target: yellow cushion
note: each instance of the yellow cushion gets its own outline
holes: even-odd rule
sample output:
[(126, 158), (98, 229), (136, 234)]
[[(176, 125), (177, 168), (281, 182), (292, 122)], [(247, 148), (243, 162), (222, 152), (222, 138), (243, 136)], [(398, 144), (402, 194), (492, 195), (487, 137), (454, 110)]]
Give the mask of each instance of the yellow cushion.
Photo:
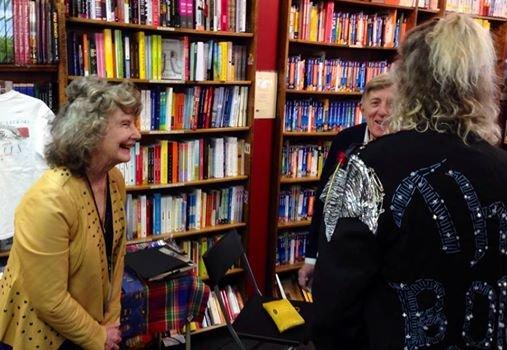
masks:
[(281, 299), (274, 301), (263, 303), (263, 307), (268, 313), (271, 317), (275, 323), (280, 333), (287, 330), (305, 323), (305, 321), (291, 303), (286, 299)]

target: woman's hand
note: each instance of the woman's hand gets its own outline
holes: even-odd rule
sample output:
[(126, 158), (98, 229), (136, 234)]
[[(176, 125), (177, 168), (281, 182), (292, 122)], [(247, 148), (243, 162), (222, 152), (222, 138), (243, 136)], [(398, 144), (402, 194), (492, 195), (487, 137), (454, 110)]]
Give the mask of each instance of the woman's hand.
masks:
[(119, 350), (119, 344), (121, 341), (121, 332), (119, 328), (120, 325), (121, 324), (118, 323), (114, 324), (106, 325), (106, 335), (105, 350)]

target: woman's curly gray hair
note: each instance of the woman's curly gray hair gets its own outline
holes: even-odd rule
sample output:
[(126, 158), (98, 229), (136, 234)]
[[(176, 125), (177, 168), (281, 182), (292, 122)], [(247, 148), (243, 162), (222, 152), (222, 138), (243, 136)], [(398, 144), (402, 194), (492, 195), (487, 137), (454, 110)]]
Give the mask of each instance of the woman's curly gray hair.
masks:
[(105, 80), (95, 77), (73, 79), (66, 90), (68, 101), (60, 110), (51, 124), (52, 141), (46, 146), (45, 153), (46, 161), (50, 167), (65, 166), (74, 174), (83, 174), (88, 167), (92, 154), (106, 132), (109, 117), (118, 108), (130, 115), (138, 116), (141, 109), (140, 93), (133, 84), (125, 82), (115, 85), (108, 84)]
[(415, 28), (410, 32), (399, 50), (400, 58), (395, 66), (394, 73), (397, 92), (393, 114), (388, 122), (390, 131), (413, 129), (420, 131), (432, 130), (457, 134), (465, 141), (470, 133), (475, 133), (494, 145), (500, 139), (500, 129), (497, 122), (498, 114), (498, 87), (496, 82), (495, 63), (496, 57), (492, 39), (489, 32), (468, 16), (460, 14), (451, 14), (443, 18), (430, 21)]

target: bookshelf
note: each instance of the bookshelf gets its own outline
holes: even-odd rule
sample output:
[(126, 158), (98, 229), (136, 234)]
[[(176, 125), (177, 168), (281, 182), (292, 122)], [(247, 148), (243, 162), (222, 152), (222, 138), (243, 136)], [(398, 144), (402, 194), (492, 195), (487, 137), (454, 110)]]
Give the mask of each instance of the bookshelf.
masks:
[(51, 0), (45, 4), (33, 2), (34, 6), (16, 1), (6, 1), (2, 6), (2, 15), (0, 21), (0, 81), (8, 81), (13, 83), (13, 89), (41, 99), (56, 113), (59, 105), (60, 81), (60, 75), (62, 68), (60, 44), (59, 37), (61, 28), (59, 24), (63, 9), (62, 2)]
[[(172, 238), (192, 249), (193, 259), (202, 254), (213, 239), (228, 230), (235, 229), (242, 234), (244, 241), (248, 240), (248, 201), (250, 190), (250, 161), (251, 153), (256, 46), (256, 0), (228, 0), (235, 6), (243, 5), (243, 9), (229, 7), (225, 22), (215, 22), (202, 13), (197, 14), (199, 3), (211, 4), (208, 0), (185, 1), (188, 15), (170, 16), (164, 6), (171, 4), (178, 6), (184, 1), (154, 1), (141, 11), (132, 5), (124, 11), (111, 9), (109, 19), (107, 12), (92, 11), (92, 2), (67, 0), (64, 20), (62, 26), (65, 32), (61, 36), (65, 73), (60, 77), (66, 84), (80, 76), (96, 74), (115, 84), (127, 80), (135, 84), (141, 92), (144, 110), (141, 114), (140, 129), (142, 137), (136, 148), (142, 158), (131, 157), (131, 163), (119, 168), (125, 174), (128, 199), (126, 215), (140, 209), (142, 219), (138, 222), (131, 215), (127, 220), (136, 222), (127, 229), (128, 245)], [(243, 268), (237, 266), (226, 274), (243, 291)], [(181, 72), (171, 69), (170, 74), (179, 74), (176, 78), (164, 76), (174, 62), (165, 57), (177, 57)], [(173, 218), (164, 222), (165, 213)], [(203, 24), (202, 28), (196, 29), (197, 22)], [(215, 114), (222, 119), (210, 120)], [(194, 14), (188, 17), (190, 6)], [(172, 163), (162, 164), (162, 158)], [(146, 163), (149, 156), (150, 168)]]
[[(333, 70), (322, 73), (327, 67), (342, 64), (345, 68), (347, 61), (369, 62), (374, 61), (385, 61), (387, 65), (396, 59), (397, 49), (404, 34), (395, 39), (401, 29), (395, 27), (399, 20), (404, 26), (404, 32), (436, 16), (442, 16), (447, 13), (446, 0), (419, 0), (417, 7), (412, 1), (385, 1), (390, 3), (347, 0), (316, 1), (300, 0), (282, 0), (280, 10), (280, 35), (278, 69), (277, 112), (274, 141), (275, 162), (273, 167), (270, 230), (268, 245), (270, 249), (267, 276), (267, 281), (276, 294), (275, 273), (282, 279), (287, 276), (293, 279), (302, 265), (302, 258), (290, 258), (302, 243), (297, 238), (309, 230), (311, 218), (308, 209), (317, 198), (311, 196), (317, 187), (320, 174), (308, 174), (300, 160), (289, 147), (301, 145), (325, 145), (344, 128), (359, 123), (361, 118), (355, 114), (352, 122), (348, 119), (331, 120), (332, 103), (360, 100), (362, 87), (334, 81)], [(366, 40), (349, 27), (351, 22), (364, 20), (363, 25), (368, 26), (371, 17), (373, 21), (384, 15), (387, 21), (394, 16), (394, 40), (387, 39), (388, 46), (375, 41), (370, 31), (366, 30)], [(474, 18), (490, 21), (482, 24), (488, 26), (493, 33), (498, 54), (498, 74), (503, 77), (503, 58), (506, 38), (505, 25), (507, 18), (478, 15)], [(301, 203), (300, 197), (305, 197), (304, 191), (310, 191), (310, 199)], [(292, 161), (292, 172), (287, 176), (287, 164)], [(343, 107), (339, 113), (343, 114), (352, 113)], [(312, 150), (303, 148), (304, 158)], [(302, 215), (291, 215), (298, 207)], [(334, 24), (339, 30), (330, 30)], [(316, 20), (318, 25), (311, 27)], [(334, 15), (326, 16), (334, 11)], [(349, 30), (346, 34), (347, 23)]]

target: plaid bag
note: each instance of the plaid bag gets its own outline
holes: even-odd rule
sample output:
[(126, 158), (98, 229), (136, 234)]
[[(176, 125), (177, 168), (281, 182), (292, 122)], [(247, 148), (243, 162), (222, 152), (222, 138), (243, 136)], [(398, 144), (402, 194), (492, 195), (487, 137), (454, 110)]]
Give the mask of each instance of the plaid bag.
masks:
[(188, 321), (197, 322), (202, 322), (210, 293), (209, 287), (205, 285), (199, 277), (189, 273), (178, 278), (151, 282), (147, 282), (148, 292), (148, 320), (147, 329), (149, 333), (165, 332), (171, 330), (181, 330)]

